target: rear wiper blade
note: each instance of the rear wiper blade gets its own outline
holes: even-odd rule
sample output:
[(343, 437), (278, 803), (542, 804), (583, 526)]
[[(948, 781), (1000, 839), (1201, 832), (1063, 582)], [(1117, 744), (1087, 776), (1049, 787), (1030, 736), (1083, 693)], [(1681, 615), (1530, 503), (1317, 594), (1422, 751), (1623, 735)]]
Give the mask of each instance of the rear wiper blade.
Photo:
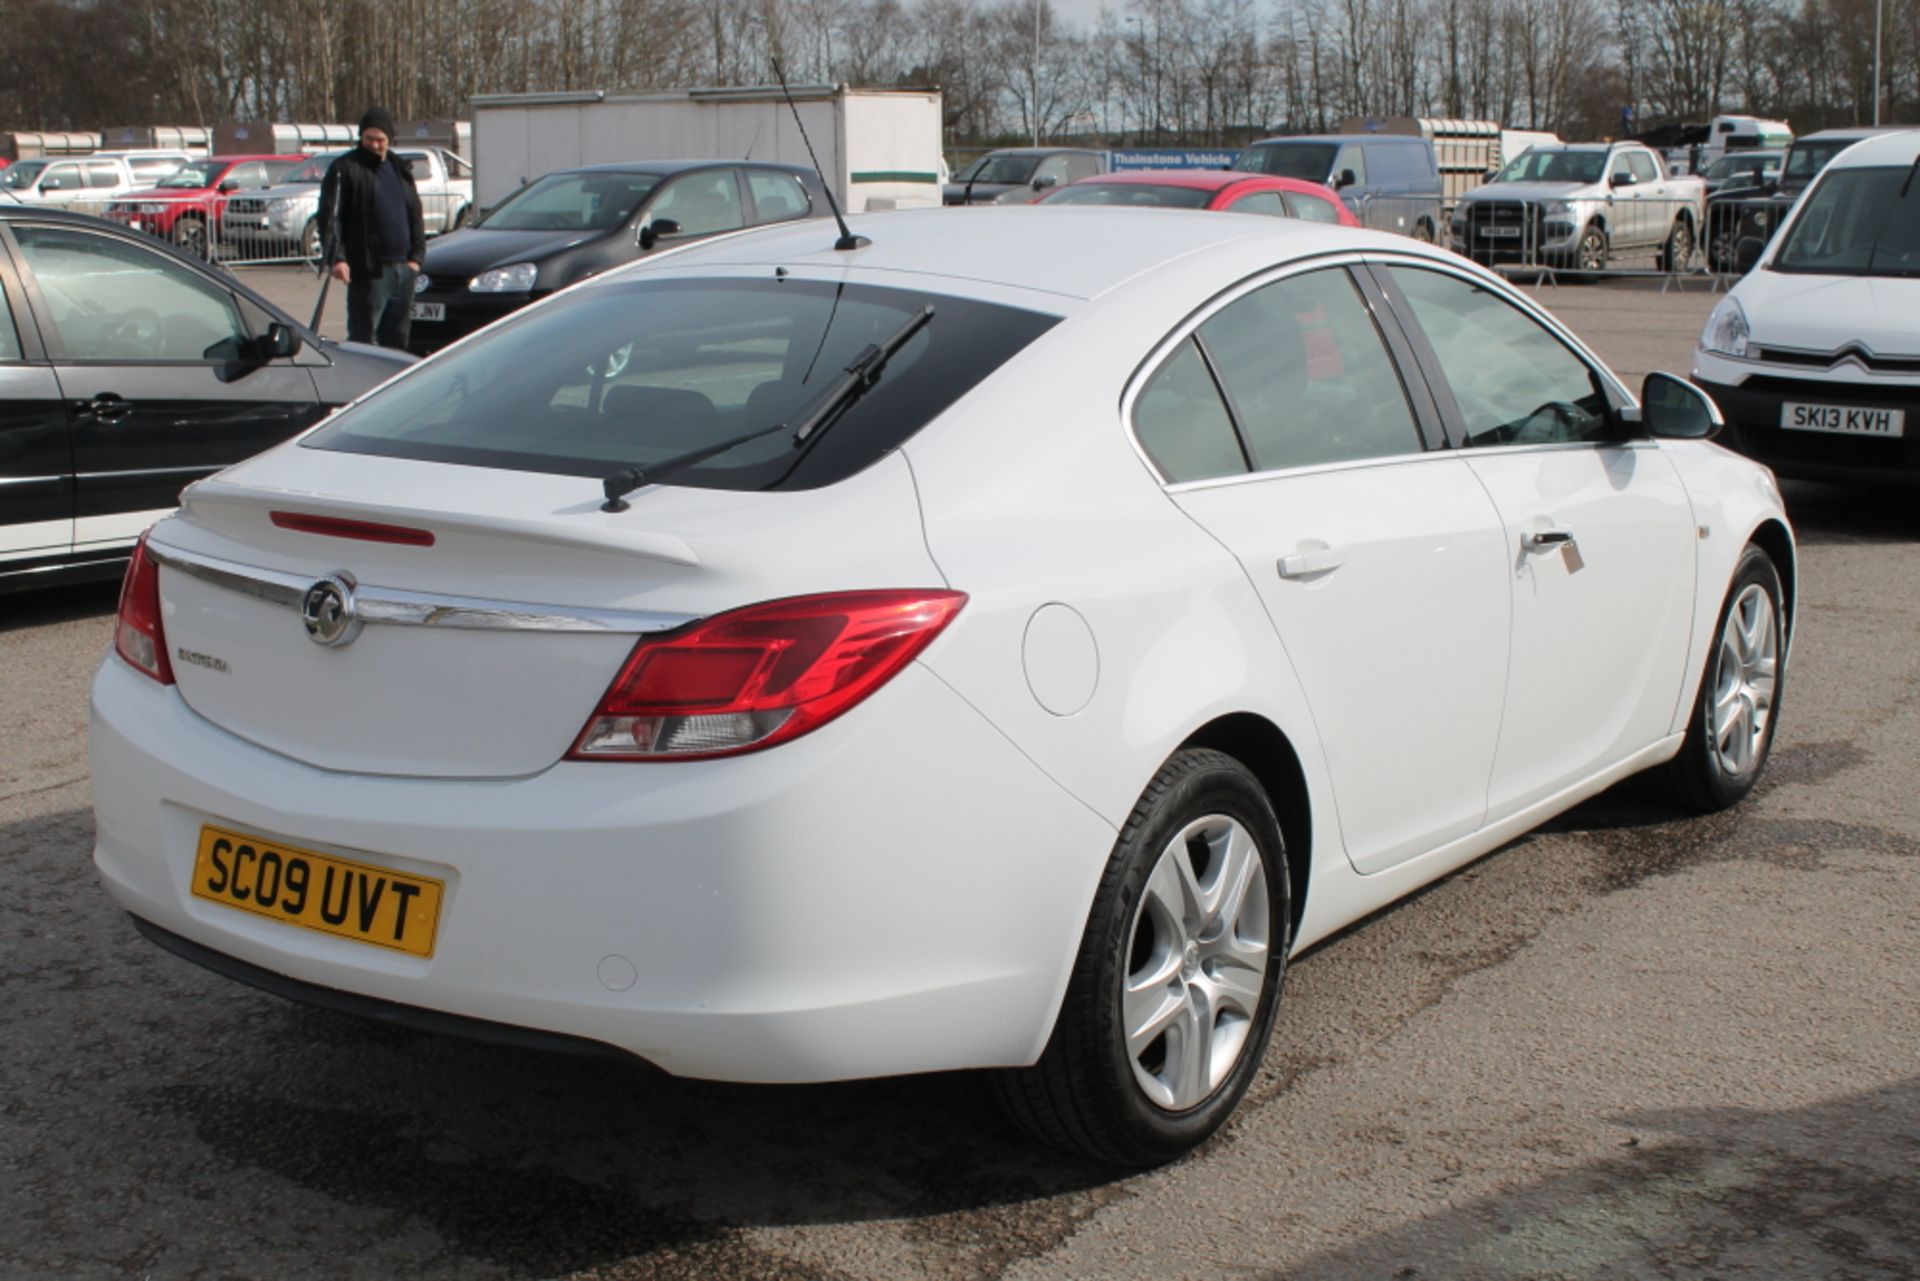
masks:
[(813, 435), (875, 383), (891, 357), (933, 317), (936, 308), (929, 303), (915, 314), (892, 335), (878, 344), (871, 344), (861, 350), (843, 371), (841, 378), (829, 387), (802, 418), (794, 431), (793, 443), (796, 448), (803, 447)]
[(931, 319), (936, 309), (930, 303), (912, 316), (900, 329), (880, 343), (866, 346), (796, 422), (790, 419), (650, 464), (623, 469), (603, 479), (603, 511), (616, 512), (628, 510), (625, 495), (743, 445), (791, 429), (793, 449), (802, 450), (837, 415), (875, 383), (891, 357)]

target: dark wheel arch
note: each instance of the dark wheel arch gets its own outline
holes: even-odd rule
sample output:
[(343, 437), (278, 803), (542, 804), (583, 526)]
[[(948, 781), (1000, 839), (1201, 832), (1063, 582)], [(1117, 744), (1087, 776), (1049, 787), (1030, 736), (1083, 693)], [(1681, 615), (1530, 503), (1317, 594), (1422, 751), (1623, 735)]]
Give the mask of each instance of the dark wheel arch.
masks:
[(1181, 744), (1181, 748), (1209, 748), (1235, 758), (1251, 772), (1264, 789), (1275, 812), (1289, 852), (1288, 867), (1291, 912), (1290, 937), (1296, 937), (1308, 897), (1312, 848), (1313, 822), (1304, 772), (1297, 752), (1283, 731), (1264, 717), (1247, 711), (1219, 717), (1196, 730)]

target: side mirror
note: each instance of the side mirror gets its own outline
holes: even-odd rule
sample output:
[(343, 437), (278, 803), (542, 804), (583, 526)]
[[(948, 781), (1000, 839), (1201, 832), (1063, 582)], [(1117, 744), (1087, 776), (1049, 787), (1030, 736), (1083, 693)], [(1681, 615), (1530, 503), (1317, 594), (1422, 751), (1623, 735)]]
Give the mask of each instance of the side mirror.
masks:
[(242, 188), (237, 180), (227, 179), (219, 183), (217, 190), (220, 194), (230, 194), (238, 191)]
[(1633, 186), (1637, 184), (1637, 178), (1630, 172), (1619, 172), (1613, 174), (1610, 179), (1610, 186), (1616, 188)]
[(1037, 192), (1046, 190), (1057, 185), (1059, 181), (1057, 177), (1048, 176), (1035, 178), (1032, 183), (1032, 189)]
[(1340, 189), (1355, 185), (1358, 181), (1356, 173), (1350, 167), (1340, 171), (1333, 185), (1336, 189)]
[(264, 361), (293, 357), (303, 348), (302, 340), (292, 327), (280, 322), (272, 322), (268, 327), (266, 334), (259, 340), (258, 351)]
[(62, 189), (62, 181), (58, 178), (46, 178), (40, 184), (40, 190), (45, 191), (54, 191)]
[(641, 250), (652, 250), (662, 238), (680, 234), (681, 230), (680, 224), (675, 220), (667, 218), (655, 218), (640, 228), (637, 239)]
[(1646, 376), (1642, 391), (1641, 423), (1647, 434), (1657, 438), (1680, 439), (1707, 439), (1718, 433), (1724, 425), (1724, 419), (1712, 399), (1698, 387), (1672, 374), (1656, 372)]
[(1753, 270), (1764, 253), (1766, 242), (1756, 237), (1747, 236), (1739, 239), (1736, 245), (1736, 267), (1738, 272), (1743, 275)]

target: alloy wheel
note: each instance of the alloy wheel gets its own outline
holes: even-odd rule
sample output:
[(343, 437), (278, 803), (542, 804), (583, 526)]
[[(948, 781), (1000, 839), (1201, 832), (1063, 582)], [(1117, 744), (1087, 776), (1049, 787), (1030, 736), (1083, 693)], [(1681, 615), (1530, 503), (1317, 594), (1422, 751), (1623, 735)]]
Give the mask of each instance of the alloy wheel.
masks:
[(1758, 768), (1770, 725), (1778, 674), (1778, 632), (1772, 596), (1758, 583), (1746, 585), (1729, 610), (1718, 645), (1710, 722), (1711, 745), (1719, 766), (1728, 775), (1739, 779)]
[(1152, 1102), (1165, 1110), (1181, 1111), (1197, 1106), (1217, 1089), (1237, 1064), (1252, 1032), (1268, 970), (1272, 934), (1270, 899), (1264, 863), (1254, 837), (1240, 822), (1224, 815), (1209, 815), (1188, 823), (1169, 841), (1144, 885), (1131, 927), (1122, 1011), (1127, 1053), (1138, 1085)]

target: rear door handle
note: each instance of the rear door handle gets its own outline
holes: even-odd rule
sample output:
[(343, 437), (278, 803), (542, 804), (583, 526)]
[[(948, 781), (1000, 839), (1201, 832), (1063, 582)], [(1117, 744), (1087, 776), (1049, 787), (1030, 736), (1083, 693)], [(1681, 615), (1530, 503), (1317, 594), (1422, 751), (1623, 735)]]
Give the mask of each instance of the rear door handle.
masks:
[(1280, 557), (1277, 566), (1279, 577), (1291, 579), (1305, 578), (1332, 571), (1345, 563), (1346, 557), (1345, 552), (1337, 548), (1323, 548), (1315, 550), (1301, 551)]

